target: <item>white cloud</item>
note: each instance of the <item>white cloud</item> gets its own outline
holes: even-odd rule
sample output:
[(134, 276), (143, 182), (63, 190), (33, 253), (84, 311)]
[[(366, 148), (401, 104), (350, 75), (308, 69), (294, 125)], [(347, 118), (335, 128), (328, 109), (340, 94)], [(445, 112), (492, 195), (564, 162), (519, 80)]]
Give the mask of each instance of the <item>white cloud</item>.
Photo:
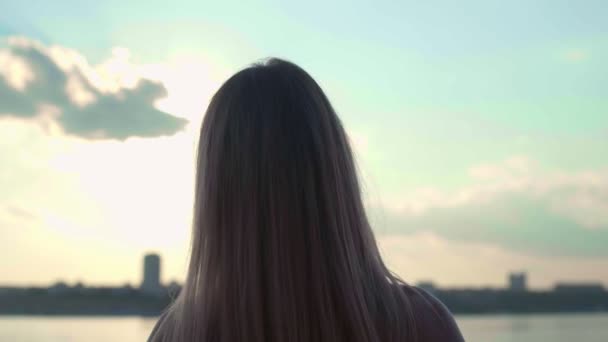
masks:
[(472, 185), (461, 188), (454, 192), (448, 192), (433, 188), (422, 188), (414, 192), (406, 198), (389, 201), (388, 208), (406, 214), (422, 214), (434, 208), (451, 208), (492, 201), (506, 194), (515, 193), (523, 195), (529, 198), (545, 202), (550, 209), (575, 221), (583, 227), (593, 229), (608, 228), (608, 170), (599, 170), (568, 173), (544, 170), (535, 162), (523, 156), (515, 156), (498, 163), (478, 165), (470, 168), (469, 173), (474, 181)]
[(605, 266), (608, 262), (608, 257), (580, 258), (533, 255), (511, 251), (496, 245), (471, 241), (451, 241), (432, 232), (420, 232), (410, 235), (380, 235), (377, 240), (385, 261), (391, 270), (398, 274), (406, 281), (413, 283), (430, 280), (441, 286), (451, 286), (472, 287), (491, 286), (498, 287), (506, 286), (508, 272), (524, 270), (528, 273), (530, 285), (535, 288), (551, 288), (555, 282), (562, 281), (578, 282), (585, 281), (600, 281), (608, 285), (608, 270)]
[(375, 220), (374, 225), (379, 232), (391, 234), (397, 233), (410, 234), (422, 231), (429, 231), (452, 240), (477, 242), (494, 244), (511, 250), (540, 255), (550, 255), (591, 256), (608, 255), (608, 170), (604, 169), (565, 172), (546, 169), (524, 157), (514, 157), (498, 163), (474, 166), (470, 170), (472, 184), (452, 191), (447, 191), (431, 187), (418, 189), (403, 197), (384, 199), (383, 203), (371, 202), (369, 206)]
[(186, 128), (187, 120), (156, 108), (156, 103), (168, 95), (163, 83), (143, 77), (138, 67), (130, 63), (128, 50), (120, 48), (114, 49), (112, 57), (105, 62), (95, 66), (90, 65), (84, 56), (73, 50), (58, 46), (46, 46), (38, 42), (21, 37), (8, 39), (8, 46), (0, 49), (0, 97), (0, 118), (13, 117), (38, 121), (41, 106), (52, 106), (60, 111), (53, 117), (54, 123), (65, 133), (89, 139), (111, 139), (124, 140), (130, 137), (154, 137), (174, 134)]
[(30, 67), (25, 60), (5, 50), (0, 50), (0, 76), (5, 79), (9, 86), (18, 91), (24, 91), (27, 85), (34, 80), (35, 76)]
[(68, 96), (72, 103), (82, 108), (83, 108), (95, 102), (97, 98), (93, 93), (86, 88), (81, 80), (75, 75), (72, 74), (68, 76), (66, 85), (65, 90)]

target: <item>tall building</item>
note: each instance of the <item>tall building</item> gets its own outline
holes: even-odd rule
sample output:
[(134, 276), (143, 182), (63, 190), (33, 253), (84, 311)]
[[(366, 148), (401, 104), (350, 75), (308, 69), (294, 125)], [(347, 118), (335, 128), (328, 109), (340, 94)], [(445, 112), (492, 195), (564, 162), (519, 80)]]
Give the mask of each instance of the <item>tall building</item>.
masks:
[(514, 272), (509, 274), (509, 290), (514, 291), (522, 292), (527, 290), (527, 276), (525, 272)]
[(164, 290), (160, 282), (160, 256), (157, 254), (148, 254), (144, 256), (143, 278), (142, 283), (140, 288), (143, 293), (154, 295), (161, 295)]

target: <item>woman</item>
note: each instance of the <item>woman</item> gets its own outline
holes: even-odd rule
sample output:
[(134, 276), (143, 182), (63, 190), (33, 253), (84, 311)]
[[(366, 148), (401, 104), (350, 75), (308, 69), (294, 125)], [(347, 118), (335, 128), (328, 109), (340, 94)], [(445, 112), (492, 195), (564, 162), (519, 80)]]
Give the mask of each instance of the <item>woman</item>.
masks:
[(214, 96), (209, 106), (202, 126), (198, 153), (192, 245), (188, 274), (181, 293), (160, 319), (150, 337), (150, 341), (277, 342), (341, 341), (347, 342), (464, 341), (450, 313), (438, 300), (421, 290), (407, 285), (389, 271), (382, 261), (363, 207), (352, 154), (346, 134), (330, 103), (319, 86), (304, 70), (289, 62), (272, 59), (241, 71), (229, 79)]

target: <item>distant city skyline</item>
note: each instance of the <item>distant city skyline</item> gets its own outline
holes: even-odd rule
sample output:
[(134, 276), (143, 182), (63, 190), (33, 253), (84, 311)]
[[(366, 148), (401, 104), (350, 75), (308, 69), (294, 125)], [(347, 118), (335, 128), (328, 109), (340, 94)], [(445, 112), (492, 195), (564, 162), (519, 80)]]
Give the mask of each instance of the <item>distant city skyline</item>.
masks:
[(321, 84), (344, 123), (357, 158), (365, 203), (379, 246), (389, 268), (411, 283), (432, 278), (439, 286), (504, 285), (506, 272), (526, 269), (530, 288), (549, 288), (558, 281), (608, 283), (608, 43), (605, 1), (519, 0), (505, 2), (476, 0), (436, 3), (413, 1), (345, 1), (271, 2), (264, 0), (242, 3), (186, 1), (176, 5), (151, 1), (105, 1), (93, 3), (58, 1), (36, 3), (9, 1), (0, 4), (0, 284), (45, 285), (61, 279), (73, 284), (80, 280), (100, 284), (140, 284), (140, 256), (152, 249), (163, 255), (162, 281), (183, 280), (188, 256), (197, 134), (209, 98), (228, 76), (255, 61), (271, 55), (291, 60), (306, 69)]
[[(162, 256), (155, 252), (147, 252), (143, 257), (141, 261), (141, 282), (133, 284), (129, 283), (123, 284), (87, 284), (86, 281), (79, 280), (70, 284), (62, 279), (58, 279), (48, 284), (48, 289), (52, 292), (64, 292), (72, 289), (83, 289), (91, 286), (95, 288), (137, 289), (144, 294), (156, 296), (161, 295), (165, 295), (170, 288), (181, 288), (181, 284), (174, 280), (167, 282), (161, 281), (162, 267)], [(511, 271), (505, 274), (504, 284), (496, 286), (489, 286), (482, 284), (469, 284), (454, 287), (457, 289), (485, 289), (508, 290), (516, 292), (523, 292), (537, 290), (528, 286), (528, 273), (522, 269), (518, 271)], [(608, 287), (605, 288), (601, 281), (591, 279), (586, 281), (579, 281), (571, 282), (559, 280), (544, 290), (551, 289), (565, 291), (573, 289), (581, 289), (585, 290), (594, 289), (599, 289), (608, 291)], [(439, 289), (450, 289), (450, 286), (443, 286), (435, 282), (431, 279), (424, 279), (411, 284), (424, 288), (426, 290), (433, 291)], [(31, 285), (25, 284), (6, 284), (0, 283), (0, 293), (7, 288), (27, 288)]]
[[(143, 256), (142, 269), (142, 282), (138, 288), (128, 285), (114, 286), (88, 286), (81, 283), (71, 285), (64, 282), (59, 282), (48, 287), (10, 287), (0, 286), (0, 315), (61, 315), (78, 316), (82, 315), (131, 316), (158, 316), (170, 303), (176, 299), (182, 287), (175, 283), (164, 285), (160, 283), (160, 276), (162, 260), (158, 254), (149, 253)], [(499, 314), (512, 313), (557, 313), (608, 312), (608, 290), (600, 283), (556, 283), (552, 289), (546, 290), (529, 289), (527, 285), (527, 275), (524, 271), (508, 273), (508, 282), (503, 287), (478, 287), (474, 286), (455, 288), (437, 286), (432, 282), (426, 281), (415, 285), (439, 298), (454, 313)]]

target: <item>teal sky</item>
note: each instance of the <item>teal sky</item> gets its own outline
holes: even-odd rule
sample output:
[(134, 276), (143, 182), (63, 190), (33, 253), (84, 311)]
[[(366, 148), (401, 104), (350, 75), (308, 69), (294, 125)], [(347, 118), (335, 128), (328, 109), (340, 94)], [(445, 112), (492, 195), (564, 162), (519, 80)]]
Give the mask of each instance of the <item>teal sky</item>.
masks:
[[(447, 284), (478, 283), (498, 284), (509, 268), (523, 268), (537, 273), (536, 285), (543, 286), (562, 278), (579, 281), (597, 278), (608, 285), (608, 271), (595, 275), (596, 265), (608, 265), (608, 26), (606, 1), (477, 1), (288, 1), (186, 1), (171, 3), (164, 1), (37, 1), (0, 3), (0, 37), (22, 36), (48, 46), (62, 46), (78, 52), (93, 66), (110, 58), (113, 47), (127, 48), (133, 65), (172, 65), (185, 58), (199, 60), (210, 70), (210, 80), (202, 80), (199, 100), (197, 79), (185, 79), (187, 92), (200, 107), (195, 116), (169, 106), (162, 110), (190, 121), (187, 132), (197, 130), (209, 93), (224, 77), (261, 58), (273, 56), (289, 59), (307, 69), (326, 91), (354, 140), (371, 215), (381, 241), (387, 240), (386, 256), (406, 279), (416, 260), (433, 254), (438, 243), (447, 246), (435, 255), (468, 249), (484, 251), (505, 267), (485, 276), (440, 275), (412, 269), (414, 279), (432, 278)], [(189, 141), (179, 133), (163, 138), (129, 139), (115, 144), (152, 148), (152, 141)], [(16, 187), (11, 196), (0, 197), (0, 204), (23, 207), (27, 197)], [(429, 248), (410, 255), (403, 251), (417, 243), (429, 244)], [(110, 142), (86, 142), (90, 152)], [(34, 282), (45, 280), (25, 274), (18, 279)], [(170, 98), (180, 93), (165, 83)], [(179, 277), (179, 266), (170, 266), (172, 276)], [(116, 278), (99, 275), (98, 279), (131, 279), (128, 275)], [(91, 199), (91, 207), (97, 208), (99, 199)], [(555, 261), (562, 262), (562, 275)], [(23, 208), (36, 212), (42, 208)]]
[[(605, 161), (601, 153), (608, 148), (607, 82), (608, 26), (603, 15), (608, 8), (604, 1), (585, 1), (575, 6), (569, 1), (529, 1), (407, 2), (300, 2), (248, 1), (235, 3), (190, 1), (174, 5), (156, 1), (52, 2), (2, 4), (0, 20), (6, 31), (77, 49), (94, 63), (106, 58), (112, 46), (129, 47), (136, 62), (157, 62), (185, 53), (200, 54), (232, 71), (267, 55), (289, 58), (310, 70), (326, 88), (347, 125), (365, 131), (371, 138), (408, 139), (407, 149), (374, 151), (374, 158), (383, 159), (386, 153), (401, 185), (425, 182), (456, 184), (464, 179), (456, 171), (446, 177), (444, 164), (460, 168), (480, 160), (497, 160), (515, 153), (530, 155), (551, 166), (572, 168), (601, 166)], [(408, 158), (391, 158), (400, 152)], [(402, 171), (410, 175), (403, 183)]]

